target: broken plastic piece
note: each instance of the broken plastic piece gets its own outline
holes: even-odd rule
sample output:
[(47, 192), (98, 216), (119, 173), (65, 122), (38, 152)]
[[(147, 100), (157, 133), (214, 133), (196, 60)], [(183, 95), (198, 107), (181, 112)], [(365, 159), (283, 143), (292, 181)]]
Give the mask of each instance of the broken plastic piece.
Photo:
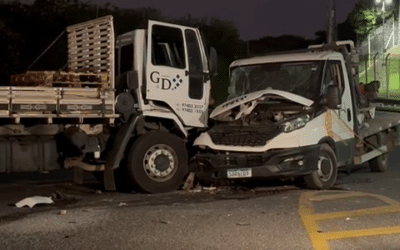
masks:
[(16, 203), (15, 206), (19, 208), (26, 206), (28, 206), (31, 208), (37, 204), (52, 204), (55, 202), (50, 198), (52, 197), (34, 196), (33, 197), (29, 197), (22, 200)]

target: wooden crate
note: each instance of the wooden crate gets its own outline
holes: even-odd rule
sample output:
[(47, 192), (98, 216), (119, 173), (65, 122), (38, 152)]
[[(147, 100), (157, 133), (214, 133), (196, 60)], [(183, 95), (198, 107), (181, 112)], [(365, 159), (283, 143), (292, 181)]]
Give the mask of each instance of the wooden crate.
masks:
[(108, 81), (108, 88), (114, 88), (114, 56), (115, 50), (114, 39), (113, 20), (112, 16), (106, 16), (97, 19), (71, 26), (67, 27), (68, 37), (68, 71), (79, 72), (106, 73), (108, 76), (107, 83)]

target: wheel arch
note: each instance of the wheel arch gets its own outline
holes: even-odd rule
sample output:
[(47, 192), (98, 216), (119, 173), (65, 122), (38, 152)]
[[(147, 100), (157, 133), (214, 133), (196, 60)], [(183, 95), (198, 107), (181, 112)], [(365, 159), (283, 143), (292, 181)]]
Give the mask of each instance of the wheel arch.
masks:
[(138, 134), (143, 134), (150, 130), (155, 130), (166, 131), (179, 137), (182, 139), (188, 138), (188, 133), (185, 128), (185, 127), (178, 117), (173, 114), (165, 113), (157, 113), (159, 112), (153, 113), (147, 115), (143, 115), (142, 119), (140, 120), (136, 130)]
[(321, 138), (318, 143), (320, 145), (324, 144), (328, 144), (332, 149), (334, 152), (337, 158), (338, 156), (337, 150), (336, 148), (336, 144), (334, 140), (330, 137), (326, 137), (328, 136)]

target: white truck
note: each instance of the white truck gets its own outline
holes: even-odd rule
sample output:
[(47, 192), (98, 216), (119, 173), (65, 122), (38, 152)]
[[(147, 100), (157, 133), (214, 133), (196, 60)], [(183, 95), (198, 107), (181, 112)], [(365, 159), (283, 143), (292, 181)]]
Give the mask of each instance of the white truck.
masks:
[(198, 29), (155, 21), (149, 21), (148, 28), (135, 30), (114, 38), (113, 21), (112, 15), (68, 27), (68, 71), (45, 71), (37, 72), (29, 71), (23, 74), (12, 76), (11, 87), (0, 87), (0, 173), (40, 171), (44, 172), (63, 167), (76, 169), (75, 176), (77, 181), (81, 180), (82, 170), (104, 172), (104, 182), (106, 190), (115, 190), (114, 172), (118, 169), (125, 182), (144, 192), (164, 192), (176, 189), (188, 171), (188, 157), (187, 148), (192, 146), (189, 139), (199, 130), (207, 127), (211, 76), (216, 73), (216, 52), (212, 47), (209, 52)]
[(255, 178), (284, 178), (303, 179), (308, 188), (323, 189), (332, 187), (336, 181), (338, 169), (346, 166), (368, 162), (373, 171), (385, 171), (388, 163), (388, 153), (399, 143), (400, 123), (400, 114), (396, 113), (376, 111), (377, 106), (360, 93), (356, 80), (358, 69), (358, 55), (351, 41), (343, 41), (325, 45), (310, 46), (307, 50), (256, 57), (234, 61), (230, 66), (229, 100), (217, 107), (210, 115), (216, 125), (199, 136), (193, 144), (199, 148), (199, 153), (194, 157), (197, 164), (195, 171), (200, 178), (211, 180), (231, 180)]

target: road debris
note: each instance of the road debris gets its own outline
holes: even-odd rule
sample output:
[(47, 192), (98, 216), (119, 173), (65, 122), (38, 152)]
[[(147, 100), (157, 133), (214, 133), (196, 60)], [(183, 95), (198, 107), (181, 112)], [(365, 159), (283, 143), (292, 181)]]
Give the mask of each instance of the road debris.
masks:
[(67, 210), (61, 210), (59, 214), (62, 215), (66, 215), (67, 214)]
[(37, 196), (32, 196), (34, 197), (29, 197), (24, 199), (20, 201), (15, 204), (16, 207), (21, 208), (25, 206), (27, 206), (31, 208), (37, 204), (53, 204), (54, 202), (51, 197)]
[(348, 217), (344, 220), (348, 221), (353, 220), (349, 217)]
[(186, 191), (188, 191), (194, 188), (194, 181), (195, 173), (193, 172), (191, 172), (188, 176), (182, 189)]
[(127, 203), (121, 202), (119, 203), (119, 207), (126, 206), (127, 206)]
[(51, 198), (54, 200), (67, 200), (69, 201), (78, 200), (82, 197), (79, 196), (66, 194), (61, 191), (57, 190), (56, 192), (51, 194)]
[(96, 189), (95, 194), (102, 194), (102, 191), (101, 190), (97, 190)]
[(193, 190), (190, 190), (190, 192), (192, 192), (197, 193), (202, 192), (203, 188), (202, 186), (198, 184)]
[(104, 202), (111, 202), (114, 200), (112, 199), (102, 199), (99, 201)]
[(164, 220), (159, 220), (160, 223), (165, 224), (170, 224), (173, 222)]
[(241, 226), (248, 226), (252, 224), (244, 222), (238, 222), (240, 223), (236, 223), (236, 225)]
[(323, 199), (317, 198), (312, 198), (314, 197), (307, 199), (310, 201), (323, 201)]

